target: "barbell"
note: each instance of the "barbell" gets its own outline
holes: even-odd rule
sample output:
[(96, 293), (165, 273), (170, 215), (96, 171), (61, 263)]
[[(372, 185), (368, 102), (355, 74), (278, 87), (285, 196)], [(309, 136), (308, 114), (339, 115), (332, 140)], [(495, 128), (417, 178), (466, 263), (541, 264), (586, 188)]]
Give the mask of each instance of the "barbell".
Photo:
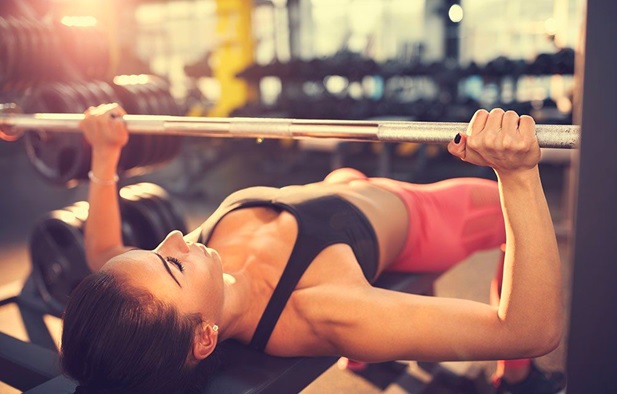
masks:
[[(452, 140), (456, 134), (466, 132), (468, 123), (395, 121), (310, 120), (277, 118), (219, 118), (147, 115), (124, 115), (123, 119), (130, 134), (144, 134), (211, 137), (269, 139), (338, 139), (352, 141), (410, 142), (444, 144)], [(53, 132), (80, 132), (79, 124), (84, 118), (84, 114), (56, 114), (50, 113), (24, 114), (8, 113), (0, 108), (0, 138), (9, 141), (19, 138), (26, 130), (39, 130)], [(570, 149), (578, 147), (580, 139), (580, 127), (571, 125), (536, 125), (536, 133), (540, 147)]]

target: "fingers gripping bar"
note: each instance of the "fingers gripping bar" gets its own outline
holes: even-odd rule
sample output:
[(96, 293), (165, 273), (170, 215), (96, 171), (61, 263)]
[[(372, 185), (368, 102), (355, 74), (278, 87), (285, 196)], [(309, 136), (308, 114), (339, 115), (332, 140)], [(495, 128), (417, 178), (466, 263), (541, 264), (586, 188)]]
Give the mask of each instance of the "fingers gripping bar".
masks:
[[(355, 141), (410, 142), (444, 144), (452, 140), (457, 133), (465, 133), (468, 123), (428, 122), (319, 120), (286, 119), (276, 118), (218, 118), (144, 115), (126, 115), (122, 117), (129, 133), (195, 136), (202, 137), (298, 139), (337, 139)], [(81, 114), (4, 114), (0, 115), (0, 138), (7, 140), (15, 140), (24, 132), (30, 130), (40, 130), (58, 132), (80, 132), (79, 123), (85, 116)], [(536, 133), (540, 147), (570, 149), (578, 147), (580, 136), (580, 127), (571, 125), (536, 125)]]

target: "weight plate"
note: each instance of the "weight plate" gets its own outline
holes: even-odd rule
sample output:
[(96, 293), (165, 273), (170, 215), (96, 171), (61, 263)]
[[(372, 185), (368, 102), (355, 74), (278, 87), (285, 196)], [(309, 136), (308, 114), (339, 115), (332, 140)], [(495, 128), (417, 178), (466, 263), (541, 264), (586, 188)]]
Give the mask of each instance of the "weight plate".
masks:
[(106, 104), (114, 101), (108, 98), (105, 92), (101, 88), (101, 84), (97, 81), (87, 81), (83, 83), (88, 90), (89, 90), (94, 98), (94, 102), (93, 106), (98, 106), (102, 104)]
[(173, 99), (167, 88), (163, 87), (163, 83), (158, 83), (153, 80), (152, 82), (148, 84), (148, 87), (157, 98), (160, 105), (160, 114), (173, 116), (177, 115), (177, 108), (172, 103)]
[[(82, 135), (73, 133), (49, 133), (42, 131), (29, 131), (23, 136), (27, 155), (34, 168), (46, 178), (52, 182), (69, 186), (73, 185), (76, 179), (83, 175), (84, 163), (90, 163), (90, 149)], [(74, 101), (73, 92), (61, 84), (55, 83), (38, 87), (32, 92), (24, 106), (24, 112), (29, 113), (45, 112), (60, 113), (73, 113), (78, 104)]]
[(78, 81), (74, 81), (66, 84), (67, 88), (72, 90), (75, 95), (77, 103), (79, 104), (75, 111), (79, 113), (83, 112), (90, 107), (97, 105), (98, 100), (95, 94), (82, 82)]
[[(129, 139), (128, 145), (123, 151), (120, 160), (119, 167), (131, 174), (137, 174), (143, 171), (142, 167), (148, 160), (148, 155), (151, 143), (151, 138), (147, 135), (132, 135)], [(119, 99), (127, 113), (132, 114), (145, 114), (147, 110), (143, 101), (139, 98), (130, 85), (114, 83), (110, 85), (116, 95)]]
[(85, 223), (88, 217), (89, 211), (89, 203), (85, 201), (78, 201), (72, 205), (64, 208), (64, 210), (69, 212), (75, 216), (79, 220)]
[(169, 115), (176, 116), (180, 116), (184, 115), (180, 109), (180, 107), (173, 96), (172, 96), (167, 87), (167, 89), (163, 91), (168, 102), (169, 111)]
[[(167, 163), (171, 159), (176, 156), (181, 138), (174, 136), (169, 136), (159, 135), (157, 138), (160, 147), (152, 163), (155, 165), (159, 165)], [(158, 77), (151, 76), (151, 82), (142, 85), (142, 89), (156, 102), (156, 113), (162, 115), (173, 115), (173, 110), (169, 106), (169, 101), (167, 100), (165, 92), (154, 82)]]
[(44, 69), (42, 73), (45, 77), (46, 80), (57, 80), (60, 76), (64, 63), (57, 60), (58, 55), (61, 51), (60, 40), (59, 35), (53, 25), (49, 23), (42, 23), (45, 40), (45, 45), (43, 46), (45, 50), (44, 55)]
[[(162, 114), (174, 116), (179, 115), (179, 110), (174, 98), (170, 95), (168, 84), (161, 78), (157, 76), (152, 76), (151, 83), (147, 85), (157, 97), (161, 105)], [(164, 136), (165, 145), (165, 150), (160, 154), (158, 162), (162, 164), (166, 163), (176, 157), (180, 149), (183, 139), (181, 136)]]
[(150, 136), (146, 135), (131, 135), (127, 144), (124, 148), (120, 158), (119, 167), (130, 175), (133, 174), (137, 174), (142, 171), (140, 167), (146, 160), (147, 147), (150, 145)]
[(30, 238), (29, 244), (33, 270), (32, 274), (33, 280), (42, 299), (56, 315), (61, 314), (70, 294), (75, 287), (90, 271), (87, 265), (85, 255), (85, 248), (83, 238), (83, 222), (67, 211), (58, 210), (52, 212), (36, 226)]
[(16, 50), (17, 52), (16, 43), (16, 38), (12, 28), (8, 22), (4, 18), (0, 17), (0, 57), (2, 60), (0, 63), (0, 83), (2, 83), (13, 78), (15, 72)]
[(33, 20), (23, 19), (19, 19), (25, 39), (26, 47), (24, 52), (25, 57), (22, 61), (24, 79), (29, 85), (39, 80), (40, 75), (37, 68), (40, 63), (40, 57), (41, 49), (37, 29)]
[[(160, 137), (156, 135), (144, 135), (146, 141), (141, 147), (141, 152), (143, 156), (143, 160), (139, 165), (139, 167), (150, 167), (157, 159), (160, 146)], [(143, 114), (156, 115), (156, 103), (149, 98), (142, 84), (131, 84), (126, 87), (132, 91), (136, 98), (142, 103), (144, 110)]]
[(14, 70), (13, 79), (23, 81), (28, 79), (27, 66), (25, 63), (28, 55), (28, 51), (30, 48), (29, 38), (25, 29), (20, 20), (12, 16), (6, 19), (8, 23), (12, 28), (15, 40), (16, 46), (14, 65)]
[(147, 196), (158, 205), (166, 224), (167, 233), (175, 230), (179, 230), (184, 233), (183, 229), (177, 227), (177, 219), (170, 210), (167, 205), (167, 203), (164, 199), (159, 196), (148, 191)]
[[(155, 165), (159, 162), (161, 154), (165, 147), (163, 141), (165, 137), (158, 135), (147, 135), (148, 144), (144, 146), (142, 152), (144, 155), (144, 161), (139, 165), (144, 171)], [(146, 109), (146, 114), (153, 115), (159, 115), (158, 108), (158, 103), (155, 97), (151, 96), (145, 84), (138, 83), (134, 84), (131, 84), (129, 88), (134, 92), (145, 105)]]
[[(72, 205), (64, 208), (64, 210), (69, 212), (75, 216), (79, 220), (85, 223), (88, 217), (89, 211), (89, 203), (86, 201), (78, 201)], [(129, 246), (137, 246), (136, 240), (131, 228), (129, 224), (123, 221), (122, 220), (121, 225), (122, 238), (124, 245)]]
[(122, 220), (121, 224), (121, 228), (123, 243), (126, 247), (127, 246), (139, 247), (139, 244), (138, 239), (135, 234), (133, 229), (128, 221)]
[(118, 98), (122, 101), (124, 108), (127, 112), (131, 114), (147, 114), (148, 112), (147, 104), (138, 94), (135, 89), (133, 85), (127, 84), (120, 84), (113, 82), (112, 87), (116, 94)]
[(161, 211), (160, 207), (150, 196), (146, 194), (142, 191), (139, 196), (140, 198), (139, 202), (148, 212), (153, 220), (155, 233), (157, 234), (156, 241), (156, 245), (160, 244), (165, 238), (169, 232), (169, 225), (166, 220), (166, 219)]
[(123, 228), (125, 225), (131, 230), (129, 230), (133, 235), (134, 241), (135, 241), (133, 246), (143, 249), (152, 249), (150, 240), (156, 237), (149, 228), (150, 224), (144, 216), (134, 206), (131, 201), (122, 201), (120, 205), (121, 217), (122, 215)]
[(162, 106), (158, 98), (149, 83), (138, 84), (132, 85), (136, 91), (142, 98), (147, 104), (148, 111), (147, 113), (151, 115), (161, 115), (164, 113), (160, 110)]
[(143, 203), (139, 188), (132, 186), (124, 186), (120, 192), (120, 204), (122, 217), (132, 229), (138, 247), (144, 249), (154, 249), (162, 240), (166, 236), (158, 214), (146, 204)]
[(159, 196), (149, 193), (148, 188), (144, 188), (144, 190), (142, 194), (144, 198), (151, 202), (152, 204), (157, 210), (164, 226), (166, 235), (167, 234), (172, 231), (177, 229), (175, 225), (175, 219), (172, 214), (168, 210), (165, 204)]
[(124, 109), (128, 111), (110, 84), (104, 81), (93, 81), (99, 88), (104, 94), (105, 99), (105, 103), (110, 103), (114, 102), (118, 103), (123, 106)]
[(161, 202), (165, 205), (166, 209), (173, 219), (172, 228), (180, 231), (185, 234), (187, 231), (187, 226), (184, 217), (180, 212), (176, 205), (174, 204), (166, 190), (160, 186), (155, 184), (149, 183), (147, 188), (147, 192), (152, 195), (158, 197)]
[(42, 23), (36, 20), (31, 20), (30, 24), (32, 28), (36, 43), (36, 52), (34, 57), (35, 59), (33, 62), (33, 72), (35, 75), (31, 76), (37, 80), (35, 81), (40, 81), (44, 80), (46, 68), (48, 67), (48, 59), (46, 58), (46, 54), (48, 50), (46, 46), (46, 42), (47, 40), (44, 34), (44, 27)]
[[(75, 98), (76, 106), (73, 111), (77, 113), (82, 112), (91, 106), (95, 105), (97, 100), (95, 96), (82, 82), (76, 81), (64, 83), (65, 88), (72, 93)], [(92, 153), (91, 146), (86, 142), (84, 153), (84, 159), (82, 160), (80, 169), (75, 177), (80, 180), (87, 180), (88, 176), (87, 175), (91, 167), (91, 157)]]

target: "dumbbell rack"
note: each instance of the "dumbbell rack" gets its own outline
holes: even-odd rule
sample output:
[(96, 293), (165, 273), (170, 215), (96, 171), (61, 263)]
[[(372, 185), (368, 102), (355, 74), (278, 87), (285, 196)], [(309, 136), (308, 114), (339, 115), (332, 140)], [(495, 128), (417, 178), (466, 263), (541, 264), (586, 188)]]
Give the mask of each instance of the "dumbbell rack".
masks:
[[(572, 75), (574, 71), (574, 51), (565, 47), (554, 54), (541, 53), (532, 61), (506, 59), (502, 55), (480, 66), (473, 62), (466, 66), (450, 62), (435, 62), (428, 64), (420, 62), (407, 63), (391, 60), (381, 65), (370, 59), (350, 54), (338, 54), (330, 58), (306, 60), (295, 59), (285, 63), (275, 61), (267, 65), (252, 65), (237, 75), (258, 88), (261, 78), (272, 76), (281, 79), (282, 89), (279, 102), (272, 106), (265, 106), (258, 102), (251, 103), (235, 112), (238, 116), (279, 115), (285, 117), (349, 119), (364, 119), (383, 116), (400, 116), (419, 121), (444, 121), (453, 122), (468, 121), (474, 111), (480, 107), (480, 103), (471, 98), (458, 97), (458, 83), (470, 77), (480, 77), (487, 83), (495, 83), (499, 86), (504, 79), (511, 78), (515, 87), (519, 78), (526, 76)], [(345, 77), (348, 82), (358, 82), (367, 77), (377, 79), (385, 86), (397, 79), (428, 79), (437, 86), (439, 98), (435, 99), (424, 97), (412, 99), (401, 97), (387, 97), (384, 92), (380, 97), (356, 99), (325, 94), (315, 95), (299, 94), (304, 83), (311, 82), (320, 86), (331, 76)], [(495, 106), (516, 110), (519, 114), (530, 114), (533, 108), (531, 102), (499, 103)], [(552, 108), (555, 103), (545, 99), (545, 106)], [(570, 124), (571, 119), (559, 119), (561, 124)], [(556, 123), (553, 118), (546, 123)]]

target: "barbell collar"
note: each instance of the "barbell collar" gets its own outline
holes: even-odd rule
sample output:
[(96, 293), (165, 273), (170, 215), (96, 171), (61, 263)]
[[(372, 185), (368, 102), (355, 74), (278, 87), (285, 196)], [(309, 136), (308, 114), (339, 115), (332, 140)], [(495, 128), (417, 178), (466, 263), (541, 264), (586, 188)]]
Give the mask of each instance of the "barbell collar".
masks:
[[(430, 122), (321, 120), (284, 119), (280, 118), (219, 118), (143, 115), (124, 115), (123, 119), (130, 134), (154, 134), (208, 137), (274, 139), (336, 139), (354, 141), (407, 142), (445, 144), (452, 140), (457, 133), (464, 133), (467, 129), (468, 123)], [(0, 136), (4, 139), (14, 139), (24, 132), (30, 130), (40, 130), (56, 132), (80, 132), (79, 124), (84, 118), (84, 114), (34, 114), (30, 115), (1, 113), (0, 118)], [(536, 133), (540, 147), (570, 149), (578, 147), (580, 139), (580, 127), (571, 125), (536, 125)]]

